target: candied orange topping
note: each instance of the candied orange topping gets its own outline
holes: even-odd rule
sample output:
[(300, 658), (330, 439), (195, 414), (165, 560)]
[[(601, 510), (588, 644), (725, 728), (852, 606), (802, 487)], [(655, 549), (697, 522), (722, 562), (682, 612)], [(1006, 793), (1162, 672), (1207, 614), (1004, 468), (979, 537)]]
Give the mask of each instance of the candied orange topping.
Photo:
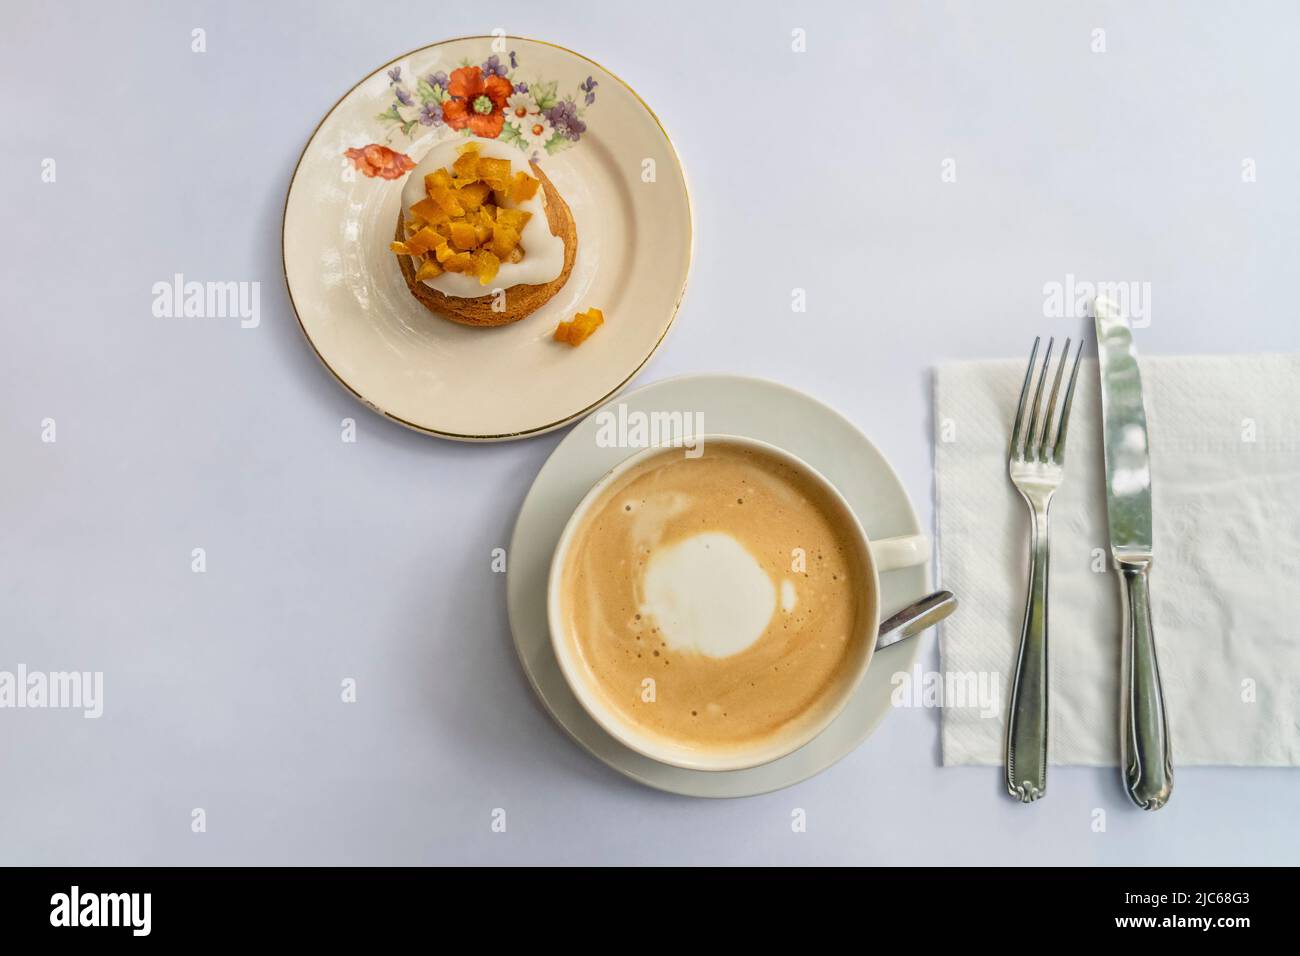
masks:
[(602, 310), (595, 308), (590, 308), (584, 312), (575, 314), (573, 320), (559, 323), (554, 334), (554, 340), (564, 342), (573, 347), (580, 345), (596, 331), (604, 322)]
[(509, 199), (513, 202), (518, 203), (532, 199), (540, 185), (538, 180), (522, 172), (518, 172), (511, 181), (509, 189)]
[[(480, 156), (476, 143), (468, 143), (449, 169), (438, 169), (424, 176), (426, 197), (413, 204), (404, 223), (405, 240), (392, 242), (390, 248), (396, 254), (414, 257), (417, 280), (433, 278), (447, 271), (475, 276), (481, 285), (488, 285), (496, 276), (502, 263), (518, 263), (526, 253), (520, 244), (522, 232), (533, 214), (515, 207), (535, 197), (540, 186), (539, 180), (521, 171), (512, 174), (510, 160)], [(588, 310), (598, 318), (574, 345), (587, 337), (603, 321), (598, 310)]]
[(428, 279), (434, 278), (439, 275), (444, 271), (434, 257), (426, 257), (422, 262), (416, 274), (416, 281), (422, 281)]

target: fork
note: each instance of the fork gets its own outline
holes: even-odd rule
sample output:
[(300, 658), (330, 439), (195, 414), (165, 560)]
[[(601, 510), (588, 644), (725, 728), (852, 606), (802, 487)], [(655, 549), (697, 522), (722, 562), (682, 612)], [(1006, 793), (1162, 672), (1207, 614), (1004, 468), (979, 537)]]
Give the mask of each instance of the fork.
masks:
[(1057, 421), (1058, 398), (1071, 343), (1067, 337), (1044, 412), (1042, 404), (1043, 392), (1052, 358), (1053, 339), (1049, 339), (1026, 420), (1027, 403), (1041, 339), (1036, 338), (1032, 349), (1011, 434), (1008, 454), (1010, 479), (1028, 505), (1031, 515), (1030, 564), (1025, 613), (1009, 709), (1006, 737), (1006, 780), (1009, 793), (1025, 804), (1043, 797), (1046, 787), (1048, 707), (1048, 661), (1047, 656), (1049, 544), (1049, 510), (1052, 498), (1063, 479), (1066, 434), (1082, 349), (1078, 348)]

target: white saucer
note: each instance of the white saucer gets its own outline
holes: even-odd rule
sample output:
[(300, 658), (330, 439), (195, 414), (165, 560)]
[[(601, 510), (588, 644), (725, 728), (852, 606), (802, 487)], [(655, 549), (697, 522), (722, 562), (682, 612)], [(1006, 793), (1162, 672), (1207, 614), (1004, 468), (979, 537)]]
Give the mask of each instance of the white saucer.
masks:
[[(717, 772), (682, 769), (658, 763), (623, 746), (603, 731), (588, 715), (566, 684), (552, 650), (546, 614), (547, 577), (552, 554), (570, 514), (595, 481), (635, 449), (598, 446), (596, 413), (574, 426), (540, 471), (521, 508), (508, 554), (508, 611), (517, 652), (532, 685), (552, 715), (577, 742), (614, 769), (648, 786), (693, 797), (736, 797), (764, 793), (803, 781), (830, 766), (865, 741), (891, 709), (892, 674), (913, 668), (921, 642), (914, 639), (877, 651), (859, 689), (839, 717), (819, 736), (799, 750), (770, 764), (744, 770)], [(604, 407), (627, 406), (627, 411), (703, 413), (703, 431), (752, 437), (777, 445), (806, 460), (835, 484), (855, 511), (872, 539), (923, 532), (899, 478), (875, 446), (849, 421), (824, 404), (791, 388), (765, 380), (729, 375), (691, 375), (660, 381), (625, 395)], [(881, 574), (882, 615), (888, 615), (932, 591), (930, 567), (920, 566)]]

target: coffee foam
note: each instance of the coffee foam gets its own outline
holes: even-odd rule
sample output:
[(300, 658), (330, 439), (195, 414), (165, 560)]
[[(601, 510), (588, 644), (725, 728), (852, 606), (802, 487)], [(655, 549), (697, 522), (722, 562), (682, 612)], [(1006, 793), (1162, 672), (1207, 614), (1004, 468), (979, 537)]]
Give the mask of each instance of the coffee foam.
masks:
[(725, 749), (756, 742), (818, 713), (865, 654), (862, 620), (872, 607), (862, 555), (839, 507), (806, 474), (759, 450), (715, 440), (695, 459), (671, 449), (637, 464), (596, 501), (577, 531), (561, 576), (562, 617), (588, 683), (620, 714), (645, 732), (694, 749)]
[(720, 659), (744, 651), (763, 635), (776, 608), (776, 590), (770, 577), (738, 540), (723, 532), (715, 531), (695, 535), (654, 551), (644, 574), (642, 614), (657, 622), (660, 632), (671, 648)]

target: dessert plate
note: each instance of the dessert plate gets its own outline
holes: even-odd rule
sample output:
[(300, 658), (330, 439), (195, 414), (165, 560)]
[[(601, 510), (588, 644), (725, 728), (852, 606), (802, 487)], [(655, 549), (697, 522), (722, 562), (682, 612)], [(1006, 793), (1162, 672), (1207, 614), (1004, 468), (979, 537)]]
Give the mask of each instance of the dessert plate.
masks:
[[(689, 796), (736, 797), (768, 792), (800, 782), (830, 766), (865, 740), (891, 710), (892, 675), (913, 668), (921, 641), (906, 641), (876, 651), (869, 669), (848, 705), (828, 728), (802, 748), (774, 762), (745, 770), (714, 772), (684, 769), (662, 764), (629, 749), (604, 732), (586, 712), (568, 686), (554, 657), (547, 622), (547, 581), (552, 554), (571, 513), (594, 482), (636, 448), (609, 446), (610, 429), (595, 412), (572, 429), (542, 467), (522, 505), (509, 550), (507, 593), (509, 617), (517, 651), (530, 682), (552, 716), (579, 744), (617, 771), (648, 786)], [(754, 437), (785, 449), (808, 462), (837, 486), (872, 539), (922, 533), (920, 523), (898, 476), (874, 445), (849, 421), (829, 407), (794, 389), (762, 379), (723, 375), (692, 375), (665, 380), (637, 390), (606, 406), (619, 421), (646, 421), (636, 413), (667, 412), (702, 416), (698, 431)], [(930, 567), (920, 566), (880, 574), (882, 616), (887, 616), (932, 591)]]
[[(464, 440), (504, 440), (545, 432), (577, 418), (620, 391), (654, 353), (673, 321), (687, 282), (693, 243), (690, 205), (682, 166), (658, 118), (630, 87), (592, 60), (553, 44), (523, 38), (484, 36), (450, 40), (417, 50), (378, 68), (349, 91), (322, 120), (301, 155), (286, 198), (282, 236), (284, 271), (292, 305), (310, 345), (332, 374), (365, 405), (404, 425), (440, 437)], [(577, 258), (570, 278), (555, 297), (531, 316), (501, 328), (467, 328), (429, 313), (411, 294), (390, 249), (406, 174), (436, 143), (471, 134), (519, 147), (520, 164), (533, 155), (573, 212), (578, 234)], [(539, 119), (526, 132), (477, 88), (493, 77), (503, 77)], [(602, 309), (606, 324), (578, 349), (550, 339), (558, 322), (590, 307)]]

